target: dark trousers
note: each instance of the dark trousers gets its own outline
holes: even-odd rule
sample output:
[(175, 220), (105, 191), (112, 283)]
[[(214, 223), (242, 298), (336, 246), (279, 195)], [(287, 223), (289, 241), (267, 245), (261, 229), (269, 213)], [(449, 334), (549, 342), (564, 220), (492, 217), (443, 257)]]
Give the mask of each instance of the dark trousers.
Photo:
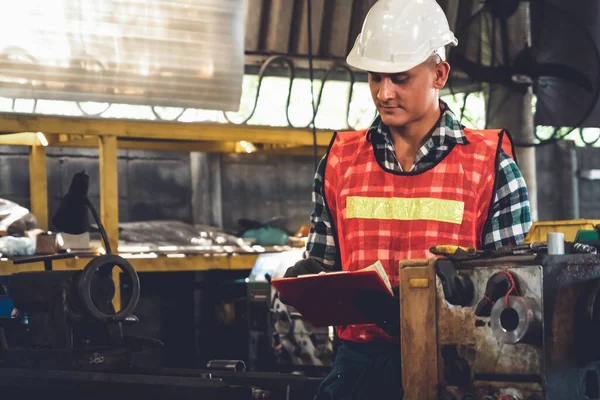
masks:
[(364, 343), (344, 342), (339, 349), (330, 374), (323, 381), (316, 396), (315, 400), (394, 400), (398, 400), (403, 398), (401, 374), (401, 362), (399, 345), (387, 343)]

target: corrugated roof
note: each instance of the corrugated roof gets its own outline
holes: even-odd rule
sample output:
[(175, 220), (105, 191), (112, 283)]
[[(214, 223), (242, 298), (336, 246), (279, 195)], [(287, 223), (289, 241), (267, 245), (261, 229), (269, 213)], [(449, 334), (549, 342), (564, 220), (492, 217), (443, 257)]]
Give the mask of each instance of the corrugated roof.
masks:
[[(283, 54), (291, 56), (308, 56), (307, 0), (245, 0), (245, 49), (247, 55)], [(364, 19), (368, 11), (377, 0), (312, 0), (313, 53), (318, 59), (333, 60), (343, 60), (351, 48), (360, 31)], [(469, 14), (473, 9), (474, 0), (438, 0), (448, 17), (452, 29), (454, 28), (459, 12), (459, 6)]]
[[(293, 59), (296, 77), (308, 77), (308, 45), (307, 0), (244, 0), (245, 12), (245, 56), (246, 72), (252, 74), (258, 73), (260, 67), (270, 55), (283, 55)], [(377, 0), (312, 0), (312, 30), (314, 67), (317, 71), (315, 77), (322, 78), (324, 71), (340, 64), (345, 65), (345, 59), (360, 32), (366, 14)], [(452, 30), (468, 19), (482, 4), (482, 0), (437, 0), (446, 13)], [(457, 90), (463, 86), (466, 91), (471, 84), (460, 72), (453, 75), (453, 81)], [(269, 75), (290, 76), (287, 66), (274, 64), (269, 70)], [(330, 79), (349, 80), (348, 71), (336, 70), (330, 75)], [(355, 81), (366, 81), (366, 74), (359, 71), (353, 71)]]

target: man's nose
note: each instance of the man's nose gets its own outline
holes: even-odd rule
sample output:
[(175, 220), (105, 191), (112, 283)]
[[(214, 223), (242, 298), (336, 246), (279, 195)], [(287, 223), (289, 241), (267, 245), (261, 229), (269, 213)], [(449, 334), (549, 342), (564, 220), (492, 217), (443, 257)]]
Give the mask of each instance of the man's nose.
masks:
[(385, 77), (381, 81), (380, 87), (378, 93), (378, 99), (381, 101), (385, 101), (389, 100), (393, 98), (395, 94), (393, 84), (389, 78)]

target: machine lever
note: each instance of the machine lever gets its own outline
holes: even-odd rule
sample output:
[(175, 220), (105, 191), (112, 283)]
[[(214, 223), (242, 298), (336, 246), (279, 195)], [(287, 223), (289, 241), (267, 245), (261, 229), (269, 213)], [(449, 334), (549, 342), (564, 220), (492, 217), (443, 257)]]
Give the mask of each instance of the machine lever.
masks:
[(466, 275), (457, 272), (451, 260), (447, 259), (438, 259), (435, 264), (435, 272), (441, 281), (444, 294), (446, 301), (452, 305), (467, 306), (473, 301), (474, 289), (471, 279)]

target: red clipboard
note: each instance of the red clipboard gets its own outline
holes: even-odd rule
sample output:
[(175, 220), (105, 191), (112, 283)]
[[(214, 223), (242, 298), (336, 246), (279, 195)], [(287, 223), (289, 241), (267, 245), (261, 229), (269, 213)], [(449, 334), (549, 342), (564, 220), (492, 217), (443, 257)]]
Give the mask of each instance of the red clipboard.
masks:
[(366, 324), (375, 322), (353, 307), (352, 298), (360, 290), (379, 290), (392, 295), (377, 271), (372, 270), (350, 272), (346, 271), (314, 275), (305, 275), (295, 278), (272, 279), (271, 283), (279, 292), (281, 300), (295, 308), (302, 316), (306, 320), (317, 327), (345, 325)]

